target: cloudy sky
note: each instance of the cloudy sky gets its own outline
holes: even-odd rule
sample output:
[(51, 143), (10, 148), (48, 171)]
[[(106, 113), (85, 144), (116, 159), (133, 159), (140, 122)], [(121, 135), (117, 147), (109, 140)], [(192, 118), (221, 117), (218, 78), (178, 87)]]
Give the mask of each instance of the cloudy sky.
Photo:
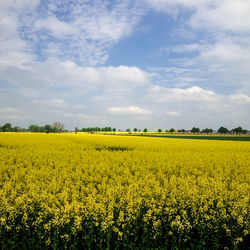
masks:
[(45, 125), (58, 121), (63, 122), (68, 130), (76, 126), (80, 128), (90, 126), (110, 126), (123, 129), (130, 128), (147, 128), (151, 130), (175, 128), (210, 127), (216, 129), (221, 125), (230, 128), (240, 126), (250, 130), (250, 0), (91, 0), (0, 0), (0, 126), (6, 122), (26, 128), (31, 124)]

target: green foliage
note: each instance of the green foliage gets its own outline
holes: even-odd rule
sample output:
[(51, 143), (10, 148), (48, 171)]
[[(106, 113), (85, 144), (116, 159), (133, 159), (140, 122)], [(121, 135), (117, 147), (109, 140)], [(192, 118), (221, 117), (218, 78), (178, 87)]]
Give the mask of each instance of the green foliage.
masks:
[(200, 131), (201, 130), (197, 127), (193, 127), (191, 130), (191, 132), (195, 134), (196, 132), (198, 134)]
[(2, 127), (2, 131), (5, 132), (11, 132), (12, 130), (11, 124), (9, 123), (5, 123)]
[(240, 134), (244, 132), (243, 131), (242, 127), (239, 127), (232, 129), (232, 132), (240, 135)]
[(229, 130), (228, 129), (224, 127), (220, 127), (218, 130), (218, 133), (225, 134), (229, 132)]
[(206, 128), (202, 130), (202, 133), (211, 134), (213, 133), (213, 129)]

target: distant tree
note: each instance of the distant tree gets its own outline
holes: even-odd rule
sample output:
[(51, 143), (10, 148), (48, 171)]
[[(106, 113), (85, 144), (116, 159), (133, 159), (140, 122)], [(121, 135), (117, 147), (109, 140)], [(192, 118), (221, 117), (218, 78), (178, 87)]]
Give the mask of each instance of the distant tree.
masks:
[(40, 126), (39, 128), (40, 132), (45, 133), (46, 131), (45, 127), (44, 126)]
[(113, 132), (116, 132), (116, 128), (113, 128)]
[(239, 134), (239, 135), (244, 132), (243, 131), (242, 127), (238, 127), (233, 129), (232, 128), (233, 133)]
[(202, 130), (202, 134), (203, 133), (211, 134), (213, 131), (213, 129), (206, 128)]
[(20, 127), (16, 126), (13, 128), (14, 133), (15, 132), (19, 132), (21, 130)]
[(75, 133), (76, 135), (78, 131), (78, 127), (75, 127)]
[(137, 128), (134, 128), (134, 132), (136, 133), (138, 131)]
[(222, 126), (218, 129), (218, 133), (221, 133), (221, 135), (224, 134), (224, 135), (229, 132), (228, 129)]
[(191, 130), (191, 132), (195, 134), (196, 132), (198, 134), (200, 131), (200, 129), (195, 127), (194, 126)]
[(168, 131), (172, 133), (176, 131), (174, 130), (176, 129), (172, 128)]
[(185, 133), (186, 132), (185, 129), (181, 129), (181, 133)]
[(141, 129), (137, 130), (140, 132), (141, 132)]
[(40, 127), (38, 125), (32, 124), (29, 126), (29, 131), (32, 132), (40, 132)]
[(166, 133), (169, 132), (167, 129), (165, 131)]
[(64, 124), (60, 122), (54, 122), (51, 126), (53, 129), (54, 127), (58, 129), (59, 132), (60, 130), (60, 132), (64, 130), (65, 128)]
[(53, 133), (57, 133), (61, 132), (59, 128), (55, 127), (51, 127), (51, 132)]
[(46, 133), (50, 133), (52, 129), (50, 125), (49, 126), (48, 124), (44, 126), (45, 131)]
[(126, 132), (130, 132), (131, 131), (129, 127), (127, 130), (126, 128)]
[(144, 128), (143, 132), (146, 133), (148, 132), (147, 128)]
[(102, 128), (101, 131), (107, 132), (111, 132), (112, 130), (112, 128), (110, 127), (104, 127), (106, 128)]
[(245, 134), (249, 133), (248, 132), (248, 130), (244, 129), (243, 129), (242, 133)]
[(5, 132), (10, 132), (12, 130), (11, 123), (5, 123), (2, 127), (2, 131)]
[(158, 132), (161, 133), (162, 131), (161, 127), (160, 129), (159, 127)]
[(0, 128), (0, 132), (3, 132), (2, 127), (1, 125)]

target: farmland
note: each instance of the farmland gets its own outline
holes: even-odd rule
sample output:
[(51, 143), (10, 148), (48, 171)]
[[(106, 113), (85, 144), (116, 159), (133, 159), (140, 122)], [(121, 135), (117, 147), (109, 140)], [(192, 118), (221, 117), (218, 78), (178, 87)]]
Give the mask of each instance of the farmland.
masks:
[(249, 237), (249, 177), (250, 141), (187, 140), (175, 138), (161, 138), (133, 136), (78, 134), (0, 133), (0, 239), (2, 248), (37, 248), (73, 248), (96, 249), (111, 248), (138, 249), (156, 248), (227, 249), (246, 248)]

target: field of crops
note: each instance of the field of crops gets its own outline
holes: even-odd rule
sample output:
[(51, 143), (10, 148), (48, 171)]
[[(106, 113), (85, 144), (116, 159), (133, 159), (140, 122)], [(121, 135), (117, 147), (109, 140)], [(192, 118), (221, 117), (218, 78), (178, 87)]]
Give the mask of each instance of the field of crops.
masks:
[(249, 186), (250, 142), (173, 139), (167, 138), (133, 137), (106, 135), (68, 134), (0, 133), (0, 249), (44, 249), (48, 248), (93, 249), (117, 248), (124, 249), (184, 249), (246, 249), (249, 238)]

